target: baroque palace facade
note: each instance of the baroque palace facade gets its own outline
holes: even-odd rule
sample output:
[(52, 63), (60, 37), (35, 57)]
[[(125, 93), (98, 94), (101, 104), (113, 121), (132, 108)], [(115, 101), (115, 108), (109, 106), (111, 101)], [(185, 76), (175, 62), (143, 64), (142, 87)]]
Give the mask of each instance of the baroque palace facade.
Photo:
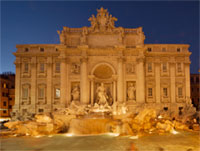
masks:
[(75, 28), (63, 27), (63, 30), (58, 32), (60, 39), (60, 44), (35, 44), (17, 45), (17, 50), (14, 54), (16, 57), (15, 66), (16, 64), (16, 78), (15, 101), (15, 105), (13, 110), (13, 114), (20, 113), (25, 114), (26, 112), (33, 113), (48, 113), (59, 109), (68, 107), (72, 101), (93, 105), (98, 102), (97, 90), (101, 85), (105, 89), (106, 99), (109, 105), (115, 103), (127, 105), (129, 110), (137, 110), (137, 106), (150, 106), (158, 110), (168, 110), (178, 112), (184, 109), (187, 104), (190, 104), (190, 58), (191, 52), (188, 51), (189, 44), (144, 44), (145, 36), (141, 27), (137, 28), (131, 28), (115, 27), (116, 18), (109, 14), (106, 9), (100, 8), (97, 12), (96, 16), (92, 15), (89, 19), (91, 23), (90, 27)]

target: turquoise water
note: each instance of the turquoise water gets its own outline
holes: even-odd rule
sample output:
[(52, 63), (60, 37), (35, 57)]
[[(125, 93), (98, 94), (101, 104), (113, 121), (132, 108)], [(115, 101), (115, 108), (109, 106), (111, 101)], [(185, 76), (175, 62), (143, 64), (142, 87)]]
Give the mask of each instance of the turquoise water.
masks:
[(123, 137), (119, 136), (117, 137), (107, 135), (91, 136), (73, 136), (71, 137), (64, 135), (45, 136), (37, 138), (35, 137), (19, 137), (5, 138), (1, 138), (1, 151), (93, 151), (91, 150), (100, 151), (127, 151), (136, 147), (135, 151), (193, 151), (200, 151), (199, 137), (199, 133), (189, 132), (181, 132), (175, 135), (174, 134), (160, 135), (144, 136), (140, 138), (136, 139), (130, 139), (130, 137)]

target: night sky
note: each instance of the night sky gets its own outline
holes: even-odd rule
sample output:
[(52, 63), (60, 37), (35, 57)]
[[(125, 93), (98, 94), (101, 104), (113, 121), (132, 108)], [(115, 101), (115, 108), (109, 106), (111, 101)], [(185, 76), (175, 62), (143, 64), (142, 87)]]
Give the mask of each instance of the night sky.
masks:
[(62, 30), (62, 26), (75, 27), (90, 26), (88, 19), (92, 14), (96, 14), (96, 9), (102, 7), (107, 8), (109, 13), (118, 18), (116, 25), (117, 27), (121, 26), (127, 28), (132, 28), (143, 27), (143, 30), (146, 37), (145, 43), (178, 44), (191, 44), (189, 49), (192, 53), (191, 57), (191, 73), (198, 73), (199, 65), (199, 11), (199, 2), (195, 1), (191, 2), (187, 1), (177, 2), (158, 2), (160, 1), (142, 2), (131, 1), (123, 2), (102, 2), (98, 1), (94, 2), (82, 2), (78, 1), (72, 2), (63, 1), (57, 2), (34, 2), (32, 1), (28, 2), (19, 1), (15, 2), (1, 2), (1, 65), (0, 72), (10, 71), (15, 72), (15, 66), (13, 63), (15, 59), (14, 55), (12, 53), (16, 51), (16, 44), (59, 44), (59, 38), (56, 30)]

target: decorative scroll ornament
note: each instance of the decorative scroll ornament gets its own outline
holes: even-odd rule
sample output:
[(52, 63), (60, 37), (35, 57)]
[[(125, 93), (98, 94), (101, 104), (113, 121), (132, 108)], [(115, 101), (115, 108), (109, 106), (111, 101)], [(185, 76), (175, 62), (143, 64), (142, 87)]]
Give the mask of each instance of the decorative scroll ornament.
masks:
[(117, 18), (113, 17), (112, 15), (108, 13), (107, 9), (105, 9), (102, 7), (99, 9), (97, 9), (97, 13), (98, 12), (95, 18), (94, 14), (93, 16), (88, 19), (91, 23), (91, 27), (90, 28), (95, 32), (109, 32), (109, 31), (111, 32), (115, 27), (115, 21), (117, 21)]

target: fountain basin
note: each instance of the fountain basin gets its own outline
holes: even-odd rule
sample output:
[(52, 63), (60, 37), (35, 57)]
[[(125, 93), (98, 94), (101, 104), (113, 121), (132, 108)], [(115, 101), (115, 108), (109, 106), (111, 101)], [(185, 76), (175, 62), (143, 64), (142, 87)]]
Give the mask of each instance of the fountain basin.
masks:
[(83, 118), (79, 119), (73, 119), (71, 120), (69, 128), (68, 133), (72, 133), (77, 135), (81, 135), (86, 134), (84, 135), (95, 134), (102, 134), (112, 132), (116, 132), (116, 129), (117, 121), (114, 121), (108, 118)]

